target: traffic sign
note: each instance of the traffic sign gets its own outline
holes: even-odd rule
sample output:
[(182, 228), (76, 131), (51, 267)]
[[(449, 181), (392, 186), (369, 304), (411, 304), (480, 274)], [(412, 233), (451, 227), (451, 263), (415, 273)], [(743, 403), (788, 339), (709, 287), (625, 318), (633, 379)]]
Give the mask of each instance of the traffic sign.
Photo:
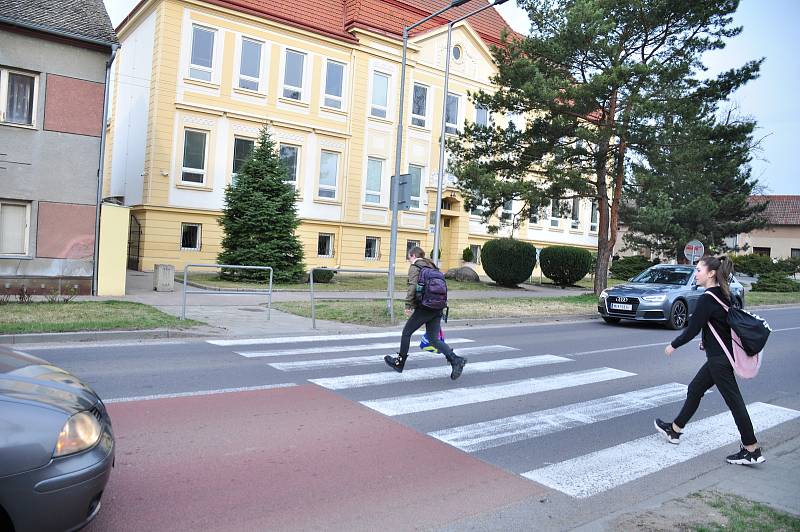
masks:
[(693, 264), (704, 255), (704, 245), (698, 240), (692, 240), (685, 246), (684, 251), (685, 258), (691, 261), (691, 264)]

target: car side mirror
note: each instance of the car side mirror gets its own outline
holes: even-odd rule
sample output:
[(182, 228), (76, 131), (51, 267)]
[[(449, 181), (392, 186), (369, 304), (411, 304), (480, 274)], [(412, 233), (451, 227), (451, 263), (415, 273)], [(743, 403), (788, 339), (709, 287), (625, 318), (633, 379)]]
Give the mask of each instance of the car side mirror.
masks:
[(628, 279), (628, 282), (630, 282), (634, 280), (634, 277), (632, 277)]
[(698, 289), (698, 287), (697, 283), (693, 281), (691, 285), (693, 291)]

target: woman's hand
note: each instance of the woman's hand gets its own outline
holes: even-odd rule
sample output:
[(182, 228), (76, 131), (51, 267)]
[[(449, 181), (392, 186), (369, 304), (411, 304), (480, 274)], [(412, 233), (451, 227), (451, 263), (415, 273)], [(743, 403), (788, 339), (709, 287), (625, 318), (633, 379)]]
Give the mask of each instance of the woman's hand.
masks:
[(666, 356), (671, 356), (672, 354), (675, 350), (675, 348), (670, 344), (671, 345), (667, 345), (664, 351)]

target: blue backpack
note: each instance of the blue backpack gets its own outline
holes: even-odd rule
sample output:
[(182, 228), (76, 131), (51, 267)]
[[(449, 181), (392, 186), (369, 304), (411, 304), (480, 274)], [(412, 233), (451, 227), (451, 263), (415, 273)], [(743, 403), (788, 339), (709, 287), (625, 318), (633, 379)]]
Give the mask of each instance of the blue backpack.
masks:
[(447, 287), (444, 274), (434, 267), (424, 266), (419, 269), (420, 271), (416, 290), (418, 302), (424, 308), (435, 310), (444, 310), (447, 306)]

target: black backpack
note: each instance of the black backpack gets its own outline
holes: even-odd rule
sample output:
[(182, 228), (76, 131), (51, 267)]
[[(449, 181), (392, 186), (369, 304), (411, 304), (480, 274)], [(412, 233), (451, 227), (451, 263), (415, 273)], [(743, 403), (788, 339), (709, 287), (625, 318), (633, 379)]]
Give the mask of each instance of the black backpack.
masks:
[[(766, 320), (759, 316), (734, 306), (730, 306), (727, 311), (727, 322), (733, 333), (734, 340), (744, 351), (750, 357), (754, 356), (762, 352), (772, 330)], [(727, 307), (712, 292), (705, 292), (714, 297), (722, 306)]]

